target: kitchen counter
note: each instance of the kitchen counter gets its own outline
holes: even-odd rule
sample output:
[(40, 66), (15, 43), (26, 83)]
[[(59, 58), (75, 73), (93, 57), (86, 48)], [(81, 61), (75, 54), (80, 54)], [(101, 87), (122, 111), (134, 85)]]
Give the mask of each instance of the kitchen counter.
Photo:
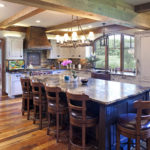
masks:
[[(109, 81), (91, 78), (88, 76), (84, 74), (78, 74), (78, 81), (76, 82), (70, 81), (72, 82), (65, 82), (63, 78), (64, 75), (60, 74), (61, 75), (51, 75), (35, 76), (30, 78), (35, 79), (47, 85), (51, 86), (56, 86), (62, 89), (63, 92), (66, 92), (68, 89), (71, 93), (78, 94), (84, 94), (88, 95), (90, 99), (99, 103), (101, 103), (107, 105), (120, 101), (121, 101), (129, 97), (134, 96), (140, 94), (144, 92), (150, 91), (150, 88), (143, 87), (135, 84), (131, 84), (122, 82)], [(80, 81), (80, 78), (88, 78), (89, 80), (87, 85), (82, 85)]]
[[(136, 112), (136, 111), (133, 107), (134, 100), (135, 101), (140, 99), (143, 100), (149, 100), (149, 94), (150, 88), (147, 88), (134, 84), (125, 83), (121, 82), (109, 81), (97, 79), (94, 79), (89, 77), (89, 81), (87, 85), (82, 85), (80, 81), (80, 77), (87, 78), (86, 74), (82, 73), (79, 77), (77, 81), (73, 81), (65, 82), (62, 74), (58, 75), (51, 75), (35, 76), (30, 78), (36, 80), (37, 80), (45, 85), (52, 87), (60, 87), (63, 92), (67, 92), (67, 91), (74, 94), (86, 94), (92, 102), (96, 103), (96, 106), (98, 106), (99, 122), (98, 128), (100, 129), (99, 132), (99, 142), (98, 140), (99, 145), (98, 149), (101, 150), (115, 150), (116, 148), (116, 125), (117, 119), (121, 113), (129, 113)], [(121, 142), (123, 140), (122, 136), (121, 138)], [(94, 109), (96, 108), (92, 108), (90, 109)]]

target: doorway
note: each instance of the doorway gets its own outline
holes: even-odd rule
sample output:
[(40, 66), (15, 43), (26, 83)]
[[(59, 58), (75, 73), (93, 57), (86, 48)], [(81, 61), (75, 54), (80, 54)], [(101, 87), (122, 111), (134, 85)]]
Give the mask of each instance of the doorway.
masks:
[(2, 95), (0, 96), (5, 95), (5, 68), (4, 64), (5, 52), (5, 43), (4, 39), (0, 39), (0, 95)]

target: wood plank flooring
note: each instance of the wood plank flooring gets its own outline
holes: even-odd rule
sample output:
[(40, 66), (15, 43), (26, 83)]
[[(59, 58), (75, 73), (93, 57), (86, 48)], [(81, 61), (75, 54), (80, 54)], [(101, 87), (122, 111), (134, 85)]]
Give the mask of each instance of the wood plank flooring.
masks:
[(26, 119), (26, 115), (24, 116), (21, 115), (21, 98), (12, 99), (8, 99), (7, 95), (6, 97), (1, 97), (0, 100), (0, 146), (0, 150), (67, 150), (67, 143), (61, 142), (63, 143), (56, 143), (56, 140), (54, 135), (47, 136), (46, 133), (46, 128), (45, 128), (41, 130), (38, 129), (38, 124), (34, 125), (32, 120), (28, 120)]

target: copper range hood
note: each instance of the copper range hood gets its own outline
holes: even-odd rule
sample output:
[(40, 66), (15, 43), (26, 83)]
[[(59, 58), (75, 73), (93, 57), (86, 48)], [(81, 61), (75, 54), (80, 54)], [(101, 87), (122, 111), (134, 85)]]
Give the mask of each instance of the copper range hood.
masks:
[(46, 50), (51, 49), (51, 47), (50, 43), (47, 38), (45, 31), (45, 28), (40, 27), (36, 27), (32, 26), (28, 28), (27, 29), (26, 37), (25, 41), (25, 45), (24, 49), (27, 50)]

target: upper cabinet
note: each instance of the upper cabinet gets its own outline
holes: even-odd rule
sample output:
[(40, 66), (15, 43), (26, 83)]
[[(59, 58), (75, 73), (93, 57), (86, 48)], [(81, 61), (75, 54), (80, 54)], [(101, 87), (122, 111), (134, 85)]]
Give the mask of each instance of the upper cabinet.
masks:
[(7, 37), (6, 40), (6, 59), (23, 59), (23, 38), (9, 37)]
[(135, 54), (137, 62), (136, 66), (137, 68), (137, 73), (138, 81), (147, 82), (145, 83), (150, 83), (150, 68), (149, 70), (150, 62), (150, 31), (145, 31), (147, 32), (143, 31), (145, 32), (136, 33), (135, 38), (136, 39), (135, 42), (135, 48), (136, 48), (135, 50), (136, 54)]
[(92, 46), (82, 47), (72, 48), (72, 47), (70, 48), (60, 47), (57, 45), (55, 40), (51, 40), (51, 44), (52, 48), (51, 50), (48, 50), (47, 57), (48, 59), (52, 59), (65, 58), (85, 58), (90, 56), (92, 52)]

